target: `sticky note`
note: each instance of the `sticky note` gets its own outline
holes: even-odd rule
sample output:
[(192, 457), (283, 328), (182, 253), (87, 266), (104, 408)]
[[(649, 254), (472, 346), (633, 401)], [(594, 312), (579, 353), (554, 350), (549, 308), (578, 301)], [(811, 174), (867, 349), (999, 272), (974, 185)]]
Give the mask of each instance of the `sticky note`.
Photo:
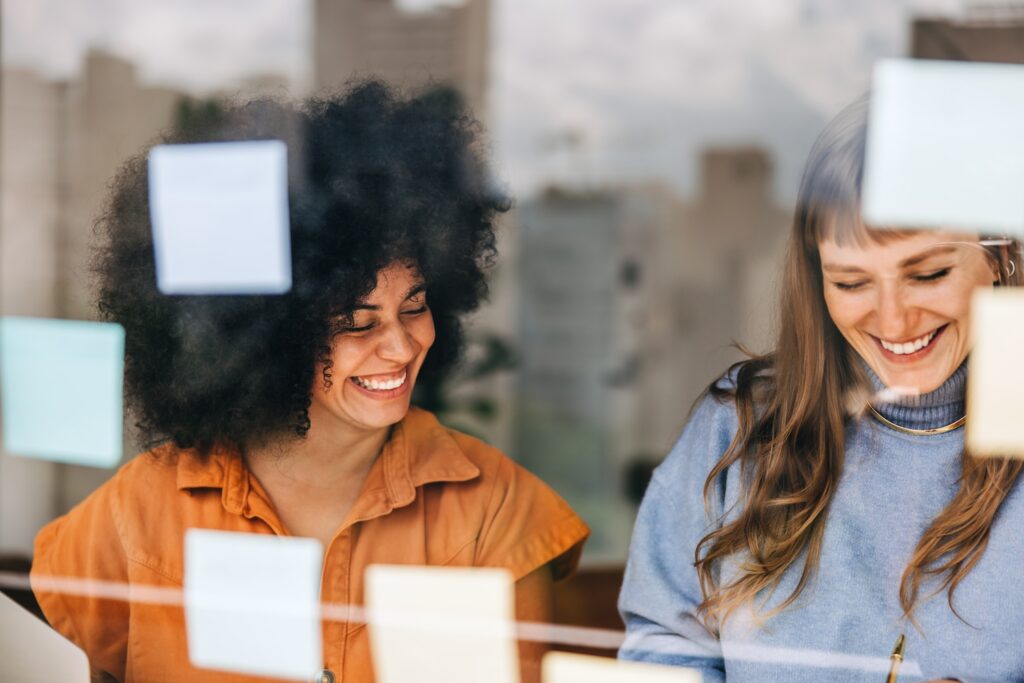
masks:
[(973, 299), (971, 313), (971, 335), (973, 343), (969, 364), (967, 395), (966, 449), (974, 455), (1011, 456), (1024, 458), (1024, 404), (1019, 395), (1024, 382), (1024, 373), (1020, 365), (1021, 354), (1024, 349), (1024, 288), (978, 288)]
[(188, 529), (185, 538), (184, 598), (189, 659), (195, 667), (298, 680), (312, 680), (323, 665), (319, 600), (322, 545), (314, 539), (195, 529)]
[(44, 622), (1, 593), (0, 596), (0, 680), (24, 683), (50, 683), (54, 681), (65, 683), (88, 683), (90, 679), (89, 664), (85, 653), (52, 629)]
[(123, 437), (123, 401), (124, 331), (120, 324), (34, 318), (5, 317), (0, 320), (0, 387), (2, 391), (3, 444), (9, 454), (109, 468), (121, 460)]
[(1024, 235), (1024, 66), (925, 60), (882, 60), (874, 69), (864, 176), (862, 215), (867, 223), (880, 227), (913, 228), (949, 228), (998, 234), (1007, 232)]
[(545, 654), (542, 664), (542, 683), (701, 683), (703, 676), (698, 670), (624, 661), (602, 657), (555, 652)]
[(366, 600), (373, 660), (378, 683), (480, 683), (519, 683), (518, 652), (515, 641), (513, 580), (510, 573), (503, 569), (427, 567), (375, 565), (368, 568), (365, 575)]
[(155, 146), (150, 152), (148, 169), (150, 212), (155, 252), (158, 288), (165, 294), (274, 294), (289, 291), (291, 278), (286, 144), (278, 140)]

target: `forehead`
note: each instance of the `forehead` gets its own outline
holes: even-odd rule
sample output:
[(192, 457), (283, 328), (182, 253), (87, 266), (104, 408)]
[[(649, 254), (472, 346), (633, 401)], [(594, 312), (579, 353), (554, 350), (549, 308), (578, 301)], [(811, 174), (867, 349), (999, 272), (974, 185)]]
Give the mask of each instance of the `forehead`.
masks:
[(396, 263), (378, 271), (376, 285), (364, 300), (369, 301), (379, 298), (386, 298), (396, 296), (404, 297), (413, 287), (423, 284), (423, 278), (412, 264)]

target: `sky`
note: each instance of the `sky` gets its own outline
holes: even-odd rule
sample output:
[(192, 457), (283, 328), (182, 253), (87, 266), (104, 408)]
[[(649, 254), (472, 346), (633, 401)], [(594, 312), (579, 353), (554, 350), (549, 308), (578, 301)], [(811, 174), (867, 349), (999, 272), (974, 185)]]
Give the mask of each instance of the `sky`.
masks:
[[(552, 183), (594, 187), (625, 182), (663, 181), (688, 197), (698, 192), (699, 151), (710, 145), (762, 145), (774, 156), (778, 200), (784, 204), (794, 197), (803, 158), (821, 127), (840, 109), (868, 89), (872, 64), (879, 58), (905, 56), (911, 16), (960, 14), (969, 0), (530, 0), (493, 0), (489, 130), (497, 174), (515, 195), (525, 197)], [(309, 0), (3, 0), (2, 58), (5, 65), (28, 66), (56, 79), (74, 76), (88, 47), (102, 48), (133, 60), (144, 82), (199, 91), (236, 88), (247, 77), (277, 73), (303, 89), (310, 83), (311, 4)], [(398, 0), (412, 11), (428, 11), (433, 4), (458, 4), (459, 0)]]

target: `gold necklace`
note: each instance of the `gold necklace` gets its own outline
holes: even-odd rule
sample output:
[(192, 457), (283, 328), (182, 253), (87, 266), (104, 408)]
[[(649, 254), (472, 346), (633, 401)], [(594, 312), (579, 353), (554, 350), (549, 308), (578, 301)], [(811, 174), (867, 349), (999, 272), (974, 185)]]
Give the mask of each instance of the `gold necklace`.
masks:
[(962, 427), (966, 422), (966, 415), (947, 425), (935, 428), (923, 429), (916, 429), (902, 426), (892, 422), (879, 413), (874, 407), (869, 405), (868, 407), (873, 417), (884, 425), (896, 431), (911, 435), (922, 436), (940, 434), (952, 431)]

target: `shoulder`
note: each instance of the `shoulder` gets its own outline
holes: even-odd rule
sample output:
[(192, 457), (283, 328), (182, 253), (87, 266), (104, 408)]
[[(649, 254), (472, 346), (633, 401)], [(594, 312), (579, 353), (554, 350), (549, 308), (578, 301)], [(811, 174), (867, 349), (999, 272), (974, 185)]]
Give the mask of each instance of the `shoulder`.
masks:
[[(178, 466), (182, 453), (167, 445), (136, 456), (122, 466), (112, 477), (64, 515), (51, 522), (38, 533), (35, 543), (36, 558), (49, 558), (56, 571), (80, 563), (76, 558), (83, 554), (91, 555), (95, 561), (112, 567), (130, 560), (145, 562), (159, 568), (164, 562), (150, 562), (151, 557), (167, 555), (165, 545), (180, 537), (182, 514), (179, 509)], [(165, 575), (176, 577), (178, 572), (162, 570)]]
[(35, 539), (33, 573), (60, 576), (66, 575), (108, 579), (121, 578), (125, 575), (125, 561), (130, 554), (128, 549), (133, 528), (138, 525), (139, 514), (130, 509), (132, 497), (152, 497), (169, 468), (149, 453), (137, 456), (121, 467), (114, 475), (66, 513), (44, 526)]
[(655, 479), (663, 483), (689, 477), (698, 472), (703, 472), (705, 476), (724, 454), (737, 433), (738, 421), (735, 397), (738, 370), (734, 367), (716, 381), (702, 394), (693, 407), (683, 430), (664, 460), (655, 472)]
[(183, 456), (182, 451), (170, 445), (162, 445), (152, 450), (138, 454), (126, 463), (105, 483), (92, 494), (110, 506), (119, 528), (123, 531), (140, 526), (145, 527), (145, 516), (167, 514), (167, 508), (159, 503), (173, 497), (177, 491), (179, 463)]
[(479, 470), (477, 481), (482, 495), (490, 502), (507, 499), (510, 495), (521, 501), (541, 499), (550, 504), (547, 513), (555, 515), (575, 515), (571, 508), (550, 486), (499, 449), (476, 437), (444, 426), (446, 432), (455, 444), (463, 457)]
[[(446, 487), (444, 495), (459, 497), (480, 515), (475, 563), (482, 566), (502, 566), (510, 569), (517, 579), (550, 562), (557, 579), (569, 574), (577, 564), (583, 543), (590, 533), (588, 527), (563, 498), (543, 481), (498, 449), (473, 436), (439, 425), (462, 458), (478, 472), (474, 477), (456, 486)], [(420, 411), (417, 420), (437, 420), (431, 414)]]
[[(770, 370), (766, 370), (764, 362), (746, 361), (735, 365), (708, 387), (695, 404), (680, 435), (660, 465), (656, 468), (648, 494), (652, 498), (659, 496), (680, 505), (682, 501), (703, 501), (705, 493), (705, 487), (712, 472), (734, 444), (739, 430), (738, 402), (736, 397), (741, 395), (740, 406), (746, 400), (750, 410), (758, 413), (764, 406), (764, 389), (770, 389)], [(737, 462), (720, 472), (708, 489), (709, 511), (716, 516), (721, 515), (737, 497), (741, 486), (738, 476), (740, 466)]]
[(122, 517), (126, 507), (131, 506), (133, 499), (152, 499), (156, 493), (175, 488), (178, 453), (168, 447), (164, 446), (135, 456), (125, 463), (107, 480), (76, 505), (65, 515), (52, 522), (51, 526), (71, 520), (102, 514), (109, 514), (119, 530), (123, 530)]

